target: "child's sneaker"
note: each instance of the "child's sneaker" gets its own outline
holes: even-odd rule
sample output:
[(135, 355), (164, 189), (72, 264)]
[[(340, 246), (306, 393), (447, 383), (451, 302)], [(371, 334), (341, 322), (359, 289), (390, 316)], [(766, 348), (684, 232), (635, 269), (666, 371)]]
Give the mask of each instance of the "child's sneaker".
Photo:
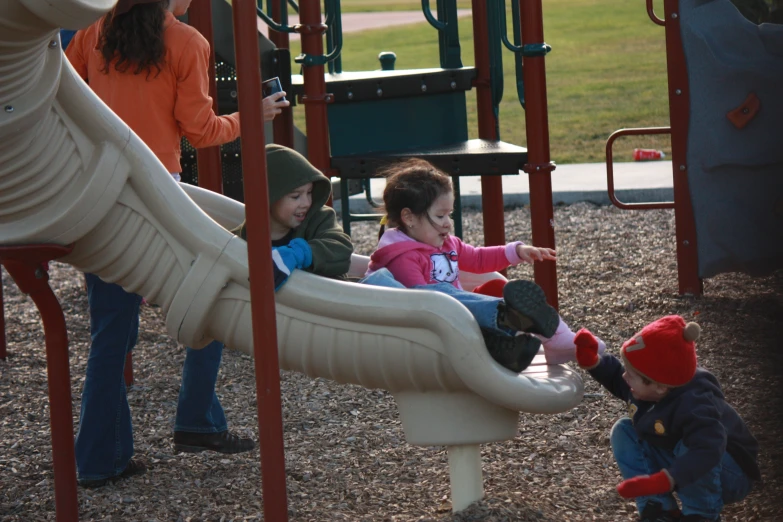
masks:
[[(548, 365), (564, 364), (576, 360), (576, 349), (574, 339), (576, 334), (571, 330), (565, 322), (561, 319), (556, 331), (552, 337), (548, 339), (542, 339), (546, 361)], [(597, 338), (599, 344), (598, 355), (604, 354), (606, 348), (605, 344), (602, 340)]]
[(639, 522), (674, 522), (680, 520), (676, 515), (679, 515), (678, 511), (672, 512), (664, 510), (661, 503), (654, 500), (646, 502), (645, 506), (640, 515)]
[(487, 349), (492, 358), (502, 366), (514, 372), (519, 373), (529, 366), (535, 356), (538, 352), (541, 345), (540, 341), (536, 338), (530, 335), (524, 333), (516, 336), (509, 336), (495, 333), (485, 329), (481, 329)]
[(503, 288), (504, 303), (498, 305), (498, 325), (512, 330), (538, 334), (548, 338), (554, 335), (560, 321), (557, 311), (547, 303), (543, 290), (534, 282), (522, 280), (511, 280)]

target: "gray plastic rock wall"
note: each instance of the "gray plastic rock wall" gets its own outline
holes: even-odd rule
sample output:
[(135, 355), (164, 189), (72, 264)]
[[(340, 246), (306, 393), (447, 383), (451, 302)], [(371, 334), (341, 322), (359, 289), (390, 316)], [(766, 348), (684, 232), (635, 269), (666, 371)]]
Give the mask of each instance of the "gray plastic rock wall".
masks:
[[(700, 277), (707, 278), (719, 273), (740, 271), (755, 275), (765, 274), (783, 266), (783, 26), (768, 24), (756, 25), (746, 20), (729, 0), (680, 0), (681, 31), (687, 67), (690, 92), (690, 118), (687, 153), (689, 183), (696, 222)], [(760, 109), (741, 130), (726, 115), (743, 104), (753, 92), (760, 102)]]

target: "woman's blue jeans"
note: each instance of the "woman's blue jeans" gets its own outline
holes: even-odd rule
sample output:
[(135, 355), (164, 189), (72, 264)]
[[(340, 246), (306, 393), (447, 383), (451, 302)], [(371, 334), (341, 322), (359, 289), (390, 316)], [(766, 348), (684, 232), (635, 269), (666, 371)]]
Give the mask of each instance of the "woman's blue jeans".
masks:
[[(681, 509), (684, 515), (698, 515), (710, 519), (716, 519), (720, 514), (724, 505), (740, 501), (746, 497), (753, 487), (753, 482), (742, 470), (729, 453), (725, 452), (722, 461), (697, 481), (687, 486), (676, 489), (682, 505)], [(614, 455), (623, 478), (627, 479), (642, 475), (650, 475), (669, 467), (675, 459), (689, 451), (681, 440), (675, 447), (673, 452), (659, 448), (639, 439), (630, 418), (623, 418), (614, 425), (611, 432), (610, 439)], [(640, 514), (649, 500), (656, 500), (661, 503), (664, 510), (672, 510), (677, 508), (677, 503), (672, 494), (668, 494), (640, 497), (636, 501)]]
[[(412, 288), (414, 289), (436, 291), (452, 296), (469, 310), (476, 320), (480, 327), (498, 334), (512, 336), (517, 333), (512, 330), (497, 325), (498, 311), (498, 305), (503, 299), (458, 289), (449, 283), (439, 283), (437, 284), (419, 285)], [(392, 288), (407, 288), (396, 280), (388, 269), (383, 268), (362, 279), (359, 283)]]
[[(126, 355), (135, 346), (138, 335), (141, 296), (125, 292), (120, 286), (104, 282), (95, 275), (85, 273), (91, 319), (91, 346), (82, 396), (79, 427), (75, 443), (75, 450), (79, 479), (96, 480), (115, 476), (123, 471), (134, 453), (131, 414), (126, 395), (124, 372)], [(186, 349), (186, 353), (174, 430), (188, 432), (209, 433), (226, 431), (227, 424), (223, 409), (215, 392), (215, 386), (224, 345), (216, 341), (201, 350)]]

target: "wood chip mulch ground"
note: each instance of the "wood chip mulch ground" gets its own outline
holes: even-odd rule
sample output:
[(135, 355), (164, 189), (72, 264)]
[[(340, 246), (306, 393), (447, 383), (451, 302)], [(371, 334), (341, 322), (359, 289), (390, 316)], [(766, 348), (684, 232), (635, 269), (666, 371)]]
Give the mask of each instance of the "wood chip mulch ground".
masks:
[[(621, 480), (608, 443), (609, 428), (625, 414), (625, 406), (605, 393), (583, 372), (587, 396), (574, 410), (551, 416), (522, 415), (515, 440), (483, 446), (485, 498), (456, 516), (451, 513), (447, 456), (443, 447), (420, 448), (406, 444), (394, 401), (389, 393), (281, 372), (289, 518), (298, 521), (630, 521), (636, 519), (634, 504), (619, 497), (613, 488)], [(718, 376), (731, 403), (744, 416), (761, 445), (760, 463), (764, 481), (746, 500), (723, 510), (725, 521), (783, 521), (783, 355), (780, 331), (783, 324), (783, 269), (761, 278), (727, 273), (705, 281), (703, 298), (678, 296), (673, 214), (669, 211), (629, 212), (579, 203), (556, 210), (560, 313), (574, 327), (590, 327), (615, 353), (622, 342), (648, 322), (674, 312), (703, 325), (703, 336), (699, 344), (700, 363)], [(135, 431), (136, 453), (151, 466), (146, 474), (93, 490), (79, 489), (80, 520), (147, 521), (255, 521), (263, 519), (259, 455), (174, 454), (171, 434), (185, 349), (167, 337), (159, 308), (143, 307), (139, 342), (134, 354), (135, 383), (129, 393)], [(39, 316), (31, 301), (3, 274), (9, 358), (0, 362), (0, 521), (54, 521), (55, 515), (44, 343)], [(89, 344), (89, 317), (82, 276), (70, 267), (54, 263), (51, 283), (62, 303), (69, 329), (73, 413), (75, 430)], [(251, 358), (226, 350), (217, 388), (233, 431), (258, 439), (258, 427), (253, 366)], [(531, 240), (529, 209), (515, 209), (506, 213), (507, 239)], [(377, 226), (358, 223), (353, 231), (358, 253), (370, 253), (376, 241)], [(481, 215), (471, 211), (465, 215), (465, 239), (474, 244), (481, 244)], [(511, 277), (533, 278), (530, 266), (510, 270)]]

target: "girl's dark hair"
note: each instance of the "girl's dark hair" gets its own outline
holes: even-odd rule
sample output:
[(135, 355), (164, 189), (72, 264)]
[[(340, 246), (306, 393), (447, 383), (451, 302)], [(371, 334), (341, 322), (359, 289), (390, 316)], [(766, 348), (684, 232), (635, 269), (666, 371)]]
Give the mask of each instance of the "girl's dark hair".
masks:
[[(410, 159), (394, 164), (383, 171), (382, 175), (387, 178), (386, 184), (383, 195), (384, 207), (387, 222), (389, 226), (398, 226), (402, 224), (401, 213), (407, 207), (415, 216), (424, 216), (437, 198), (446, 193), (451, 193), (453, 189), (451, 179), (448, 175), (439, 170), (426, 161), (419, 159)], [(379, 236), (383, 234), (385, 228), (382, 224)]]
[(159, 74), (165, 61), (164, 30), (164, 22), (169, 0), (163, 0), (159, 2), (135, 5), (126, 13), (115, 15), (114, 10), (105, 15), (98, 46), (104, 59), (103, 72), (108, 73), (112, 62), (116, 60), (113, 67), (119, 72), (132, 71), (134, 75), (144, 72), (149, 76), (155, 67), (156, 71), (155, 76)]

